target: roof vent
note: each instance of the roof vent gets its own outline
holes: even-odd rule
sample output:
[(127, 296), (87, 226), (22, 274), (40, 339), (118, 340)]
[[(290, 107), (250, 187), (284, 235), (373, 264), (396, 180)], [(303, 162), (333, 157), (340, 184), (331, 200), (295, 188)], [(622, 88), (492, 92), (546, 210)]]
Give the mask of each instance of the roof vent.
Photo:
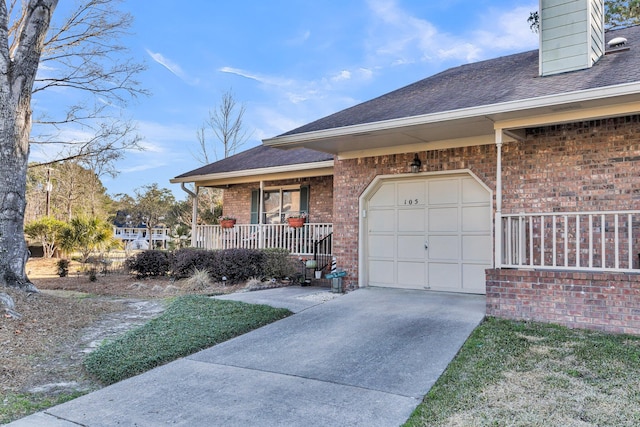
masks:
[(627, 44), (627, 39), (623, 37), (616, 37), (612, 39), (607, 43), (608, 48), (618, 48), (623, 46)]

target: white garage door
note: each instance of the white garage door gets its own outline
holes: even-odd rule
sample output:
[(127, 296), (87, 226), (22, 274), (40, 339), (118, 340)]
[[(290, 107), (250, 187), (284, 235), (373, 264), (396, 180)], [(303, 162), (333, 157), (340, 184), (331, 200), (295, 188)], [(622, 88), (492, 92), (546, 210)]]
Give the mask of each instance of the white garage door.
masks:
[(368, 284), (372, 286), (393, 287), (476, 293), (485, 293), (485, 269), (492, 267), (491, 204), (491, 193), (468, 174), (456, 176), (383, 181), (367, 202), (365, 224), (367, 228), (366, 256)]

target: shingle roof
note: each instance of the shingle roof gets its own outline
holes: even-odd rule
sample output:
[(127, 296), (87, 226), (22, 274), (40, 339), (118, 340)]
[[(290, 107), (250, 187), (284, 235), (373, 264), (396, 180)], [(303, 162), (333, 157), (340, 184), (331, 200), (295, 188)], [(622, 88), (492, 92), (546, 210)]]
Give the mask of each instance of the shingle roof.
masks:
[(284, 136), (422, 115), (533, 98), (640, 81), (640, 25), (608, 32), (606, 40), (621, 36), (626, 38), (631, 49), (603, 56), (592, 68), (557, 75), (542, 77), (538, 75), (538, 50), (530, 51), (452, 68), (394, 91), (315, 121), (280, 135)]
[(188, 177), (222, 173), (265, 168), (319, 162), (333, 160), (334, 155), (303, 148), (299, 149), (285, 150), (268, 147), (263, 145), (260, 145), (255, 147), (221, 160), (193, 170), (177, 176), (176, 179)]

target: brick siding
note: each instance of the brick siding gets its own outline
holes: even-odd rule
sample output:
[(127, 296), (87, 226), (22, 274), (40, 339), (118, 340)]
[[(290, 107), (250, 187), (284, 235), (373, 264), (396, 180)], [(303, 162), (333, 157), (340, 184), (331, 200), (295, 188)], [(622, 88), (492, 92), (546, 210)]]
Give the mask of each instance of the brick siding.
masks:
[[(640, 116), (623, 117), (528, 129), (524, 140), (505, 143), (502, 148), (503, 213), (618, 210), (640, 209)], [(491, 316), (552, 322), (574, 327), (640, 334), (640, 274), (511, 270), (487, 270), (487, 313)], [(333, 181), (323, 178), (307, 180), (311, 186), (310, 213), (314, 222), (334, 222), (334, 251), (340, 267), (348, 271), (344, 287), (353, 287), (358, 285), (358, 257), (359, 197), (377, 175), (407, 174), (415, 153), (399, 154), (350, 159), (335, 160)], [(494, 145), (478, 146), (417, 152), (422, 163), (421, 172), (438, 172), (470, 170), (495, 193), (496, 149)], [(249, 222), (250, 196), (256, 185), (235, 185), (224, 191), (224, 212), (237, 216), (240, 222)]]
[(527, 320), (556, 323), (568, 327), (590, 329), (616, 333), (626, 333), (640, 335), (640, 274), (543, 271), (534, 271), (503, 269), (487, 269), (487, 315), (515, 320)]
[[(294, 185), (309, 186), (309, 222), (320, 223), (331, 223), (333, 214), (333, 176), (325, 176), (302, 179), (272, 181), (265, 181), (264, 187), (273, 187), (289, 185)], [(249, 224), (251, 220), (251, 192), (260, 188), (259, 183), (254, 183), (233, 185), (223, 191), (223, 214), (236, 217), (239, 224)]]

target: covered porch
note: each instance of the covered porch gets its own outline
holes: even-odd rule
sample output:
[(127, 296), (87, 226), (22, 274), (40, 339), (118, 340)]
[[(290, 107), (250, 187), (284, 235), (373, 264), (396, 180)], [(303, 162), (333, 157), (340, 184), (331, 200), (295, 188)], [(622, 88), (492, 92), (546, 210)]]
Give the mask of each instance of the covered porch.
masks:
[(195, 229), (195, 247), (206, 249), (233, 249), (237, 248), (250, 249), (263, 249), (280, 248), (288, 250), (291, 254), (306, 257), (314, 257), (314, 255), (330, 256), (333, 252), (332, 242), (333, 224), (329, 223), (306, 223), (300, 227), (292, 227), (285, 223), (283, 224), (237, 224), (230, 228), (224, 228), (219, 225), (198, 225)]

